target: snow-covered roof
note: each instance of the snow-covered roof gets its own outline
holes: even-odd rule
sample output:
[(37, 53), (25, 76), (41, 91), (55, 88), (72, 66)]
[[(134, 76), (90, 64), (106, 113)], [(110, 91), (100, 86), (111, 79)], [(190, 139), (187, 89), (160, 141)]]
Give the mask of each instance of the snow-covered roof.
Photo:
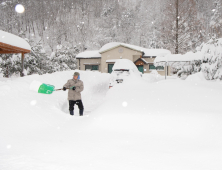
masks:
[(101, 53), (103, 53), (107, 51), (111, 50), (119, 46), (125, 47), (133, 50), (141, 52), (141, 53), (144, 52), (144, 56), (149, 57), (164, 56), (172, 53), (168, 50), (164, 49), (148, 49), (141, 47), (133, 45), (117, 42), (112, 42), (107, 44), (106, 44), (99, 50), (89, 51), (85, 51), (80, 53), (75, 57), (78, 58), (101, 58)]
[(134, 62), (135, 64), (138, 60), (142, 60), (145, 64), (149, 64), (149, 62), (148, 62), (143, 58), (139, 58), (135, 61)]
[(145, 59), (141, 58), (141, 59), (144, 63), (148, 64), (148, 63)]
[(99, 53), (103, 53), (110, 50), (115, 48), (119, 46), (124, 46), (122, 47), (130, 48), (130, 49), (142, 52), (144, 52), (144, 56), (164, 56), (168, 54), (172, 54), (171, 53), (169, 50), (163, 49), (148, 49), (141, 47), (133, 45), (117, 42), (110, 42), (112, 43), (105, 44), (99, 51)]
[(98, 50), (94, 50), (96, 51), (85, 51), (80, 53), (75, 57), (78, 58), (101, 58), (101, 55)]
[(183, 55), (181, 54), (171, 54), (164, 56), (166, 57), (162, 57), (158, 56), (156, 59), (155, 57), (154, 63), (165, 62), (182, 62), (191, 61), (198, 60), (202, 60), (203, 56), (203, 53), (199, 51), (195, 53), (191, 52), (189, 52)]
[(115, 59), (111, 60), (106, 60), (106, 64), (108, 62), (114, 62), (114, 64), (117, 60), (118, 59)]
[(11, 46), (16, 47), (30, 51), (31, 51), (31, 48), (28, 42), (22, 38), (13, 34), (0, 30), (0, 43), (3, 43)]
[(170, 54), (172, 53), (168, 50), (164, 49), (144, 49), (144, 56), (151, 56), (149, 57), (158, 56), (165, 56)]

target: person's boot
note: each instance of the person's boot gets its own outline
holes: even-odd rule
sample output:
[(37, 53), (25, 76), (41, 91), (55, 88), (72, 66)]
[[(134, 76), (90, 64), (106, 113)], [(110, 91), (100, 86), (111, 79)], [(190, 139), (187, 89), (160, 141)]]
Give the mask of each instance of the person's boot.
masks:
[(79, 115), (82, 116), (83, 116), (83, 109), (81, 110), (79, 110)]
[(74, 115), (74, 111), (70, 111), (70, 115)]

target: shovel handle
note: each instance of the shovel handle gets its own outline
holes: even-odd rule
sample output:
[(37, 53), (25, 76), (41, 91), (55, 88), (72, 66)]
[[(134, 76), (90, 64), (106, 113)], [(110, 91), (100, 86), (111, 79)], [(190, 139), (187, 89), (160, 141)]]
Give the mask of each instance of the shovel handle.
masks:
[(62, 88), (60, 89), (55, 89), (55, 91), (64, 90)]

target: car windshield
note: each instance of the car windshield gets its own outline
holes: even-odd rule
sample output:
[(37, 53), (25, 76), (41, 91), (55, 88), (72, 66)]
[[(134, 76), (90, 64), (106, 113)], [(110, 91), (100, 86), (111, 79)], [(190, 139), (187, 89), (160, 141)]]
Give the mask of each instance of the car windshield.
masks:
[(122, 76), (128, 76), (129, 74), (129, 70), (127, 69), (115, 69), (114, 72), (117, 76), (121, 75)]
[(129, 71), (129, 69), (116, 69), (113, 71), (119, 71), (124, 72), (125, 71)]

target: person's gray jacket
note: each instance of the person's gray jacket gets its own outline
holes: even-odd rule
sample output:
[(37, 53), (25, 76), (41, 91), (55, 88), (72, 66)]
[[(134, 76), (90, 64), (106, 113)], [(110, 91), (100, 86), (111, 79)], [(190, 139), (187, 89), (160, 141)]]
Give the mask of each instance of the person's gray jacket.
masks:
[[(81, 100), (81, 93), (79, 92), (82, 92), (84, 88), (83, 82), (81, 80), (77, 80), (71, 79), (67, 81), (67, 83), (62, 87), (65, 87), (70, 90), (68, 92), (68, 100), (72, 100), (76, 101), (77, 100)], [(72, 87), (74, 86), (77, 88), (74, 90), (70, 89)]]

